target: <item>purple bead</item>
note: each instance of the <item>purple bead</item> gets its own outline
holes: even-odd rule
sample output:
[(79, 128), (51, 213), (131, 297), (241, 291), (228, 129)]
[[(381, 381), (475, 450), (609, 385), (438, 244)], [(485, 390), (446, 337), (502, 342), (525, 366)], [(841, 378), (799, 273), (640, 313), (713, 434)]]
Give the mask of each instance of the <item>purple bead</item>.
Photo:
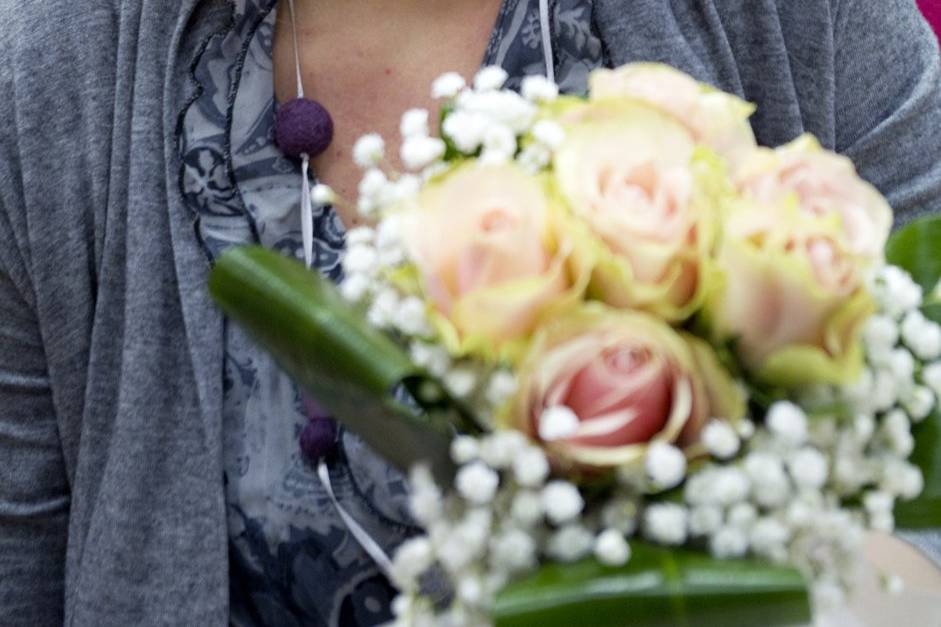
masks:
[(276, 113), (275, 128), (276, 143), (285, 154), (291, 157), (298, 158), (305, 154), (312, 158), (324, 152), (332, 141), (334, 132), (333, 121), (328, 111), (318, 102), (303, 98), (298, 98), (279, 106)]
[(303, 455), (310, 463), (315, 463), (330, 453), (336, 445), (337, 427), (334, 420), (327, 418), (311, 419), (303, 430), (300, 437), (300, 447)]

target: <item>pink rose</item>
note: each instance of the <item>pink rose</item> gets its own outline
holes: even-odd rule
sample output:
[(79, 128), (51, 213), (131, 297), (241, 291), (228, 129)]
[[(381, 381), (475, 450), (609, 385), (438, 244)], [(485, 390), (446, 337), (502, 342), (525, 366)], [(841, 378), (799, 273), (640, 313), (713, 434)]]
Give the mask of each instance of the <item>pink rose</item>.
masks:
[[(559, 466), (590, 472), (610, 470), (642, 460), (648, 443), (657, 440), (688, 446), (694, 444), (705, 421), (714, 416), (738, 419), (743, 413), (742, 398), (705, 343), (680, 334), (665, 323), (644, 313), (611, 310), (594, 303), (554, 322), (537, 335), (521, 370), (521, 388), (512, 410), (518, 427), (536, 440), (541, 440)], [(561, 431), (551, 423), (561, 412), (578, 420)]]
[(670, 113), (691, 131), (696, 141), (707, 145), (724, 158), (733, 170), (747, 158), (756, 145), (754, 134), (747, 120), (756, 107), (738, 98), (697, 81), (690, 76), (668, 66), (654, 63), (635, 63), (612, 69), (597, 70), (590, 75), (590, 95), (592, 100), (601, 101), (619, 98), (634, 98), (649, 103)]
[(559, 239), (555, 225), (557, 220), (541, 180), (526, 174), (515, 165), (491, 165), (467, 164), (425, 188), (403, 215), (403, 237), (409, 256), (419, 273), (423, 290), (433, 309), (433, 317), (444, 339), (456, 350), (473, 350), (495, 353), (505, 343), (521, 339), (531, 332), (539, 316), (549, 307), (575, 298), (578, 288), (568, 275), (568, 248)]
[(764, 207), (772, 208), (791, 203), (807, 216), (827, 221), (837, 221), (841, 245), (852, 255), (871, 260), (881, 259), (892, 225), (892, 212), (888, 204), (878, 191), (859, 177), (849, 159), (822, 149), (816, 139), (809, 135), (805, 135), (775, 151), (764, 149), (754, 154), (754, 159), (738, 175), (738, 185), (745, 196)]
[(823, 150), (813, 137), (806, 135), (777, 150), (759, 149), (737, 176), (741, 200), (727, 218), (715, 266), (724, 275), (723, 288), (713, 292), (707, 304), (707, 316), (719, 337), (736, 339), (740, 356), (758, 378), (784, 386), (814, 383), (845, 383), (854, 380), (862, 365), (862, 351), (857, 335), (873, 307), (864, 285), (865, 274), (881, 260), (893, 218), (888, 204), (874, 188), (859, 178), (850, 160)]
[(566, 138), (555, 156), (554, 173), (560, 191), (575, 215), (585, 226), (586, 236), (577, 238), (577, 255), (594, 257), (595, 268), (590, 289), (592, 295), (611, 305), (641, 309), (673, 321), (683, 321), (698, 309), (703, 299), (709, 255), (718, 224), (719, 189), (728, 184), (717, 159), (706, 150), (698, 149), (690, 132), (669, 115), (644, 103), (627, 100), (596, 105), (603, 115), (585, 117), (566, 126)]

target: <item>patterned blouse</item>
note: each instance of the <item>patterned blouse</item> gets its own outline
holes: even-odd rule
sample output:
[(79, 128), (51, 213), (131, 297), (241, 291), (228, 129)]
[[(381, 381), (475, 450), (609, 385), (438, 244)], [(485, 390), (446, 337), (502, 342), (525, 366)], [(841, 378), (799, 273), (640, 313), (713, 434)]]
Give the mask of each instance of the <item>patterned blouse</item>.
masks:
[[(344, 527), (315, 474), (299, 454), (298, 436), (307, 420), (297, 387), (236, 325), (224, 325), (224, 457), (230, 551), (231, 624), (236, 625), (377, 625), (388, 621), (394, 590)], [(230, 27), (207, 40), (192, 73), (200, 89), (184, 113), (180, 146), (182, 157), (181, 192), (196, 218), (196, 233), (210, 261), (231, 245), (257, 243), (295, 257), (302, 254), (298, 201), (300, 167), (282, 154), (273, 142), (274, 95), (271, 57), (277, 0), (235, 0)], [(331, 482), (341, 504), (389, 551), (416, 530), (407, 512), (407, 486), (402, 476), (367, 449), (355, 435), (341, 430), (337, 450), (330, 460)], [(593, 26), (591, 0), (555, 0), (551, 5), (556, 78), (565, 92), (583, 92), (588, 72), (605, 63), (602, 46)], [(517, 86), (524, 75), (545, 73), (538, 0), (505, 0), (482, 63), (502, 65), (510, 74), (510, 86)], [(314, 266), (333, 280), (339, 280), (345, 229), (336, 214), (328, 207), (315, 214)]]

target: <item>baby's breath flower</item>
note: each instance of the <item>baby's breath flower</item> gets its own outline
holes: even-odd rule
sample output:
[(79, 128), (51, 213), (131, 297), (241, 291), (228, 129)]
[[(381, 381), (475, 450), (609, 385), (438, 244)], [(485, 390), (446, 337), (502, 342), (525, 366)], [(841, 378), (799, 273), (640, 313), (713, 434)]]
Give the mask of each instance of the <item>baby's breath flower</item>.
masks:
[(738, 451), (740, 447), (740, 443), (739, 436), (728, 422), (721, 420), (712, 420), (703, 428), (701, 439), (708, 452), (715, 457), (723, 460), (728, 459), (735, 455)]
[(770, 517), (765, 517), (756, 521), (749, 531), (749, 541), (752, 549), (756, 554), (771, 557), (778, 554), (790, 537), (790, 530), (778, 520)]
[(533, 137), (539, 142), (551, 150), (554, 150), (560, 146), (565, 139), (565, 132), (562, 126), (557, 122), (550, 120), (541, 120), (534, 125), (532, 131)]
[(517, 158), (517, 163), (527, 172), (531, 174), (536, 174), (549, 164), (552, 156), (550, 150), (546, 147), (540, 144), (531, 144), (520, 152)]
[[(406, 174), (399, 177), (395, 182), (391, 184), (390, 203), (401, 202), (417, 195), (421, 188), (422, 180), (420, 176), (410, 174)], [(441, 142), (436, 140), (431, 143)]]
[(457, 149), (466, 154), (474, 153), (481, 145), (488, 124), (485, 117), (477, 113), (458, 110), (447, 116), (443, 122), (442, 129), (446, 136), (452, 140)]
[(379, 208), (388, 194), (389, 181), (384, 172), (376, 168), (369, 168), (365, 173), (359, 184), (360, 207), (362, 211), (368, 212)]
[(918, 385), (913, 387), (903, 400), (903, 405), (908, 413), (913, 422), (920, 422), (930, 415), (935, 406), (936, 401), (934, 393), (928, 387)]
[(739, 503), (732, 507), (728, 513), (728, 524), (737, 528), (744, 529), (749, 529), (757, 519), (758, 515), (757, 509), (750, 503)]
[(472, 606), (477, 606), (481, 604), (485, 597), (484, 583), (478, 575), (474, 574), (465, 574), (460, 577), (456, 587), (457, 594), (461, 601), (466, 604)]
[(897, 409), (890, 412), (884, 417), (880, 432), (886, 443), (891, 450), (900, 457), (906, 458), (910, 455), (914, 448), (914, 438), (911, 432), (911, 428), (909, 418), (905, 412)]
[(880, 368), (875, 371), (868, 394), (868, 403), (875, 412), (888, 411), (897, 401), (899, 394), (897, 378), (888, 370)]
[(551, 557), (563, 562), (573, 562), (583, 558), (592, 550), (594, 543), (594, 536), (589, 530), (579, 524), (572, 524), (564, 527), (555, 532), (550, 538), (547, 545), (547, 551)]
[(656, 487), (663, 490), (672, 488), (679, 484), (684, 479), (686, 470), (686, 458), (682, 451), (668, 443), (660, 441), (651, 444), (648, 449), (645, 461), (646, 473)]
[(353, 158), (355, 163), (362, 169), (366, 169), (374, 167), (383, 159), (385, 146), (384, 141), (380, 135), (373, 133), (361, 136), (355, 143), (353, 149)]
[(631, 554), (631, 550), (622, 533), (615, 529), (606, 529), (596, 538), (594, 548), (594, 553), (597, 559), (603, 564), (614, 567), (621, 567), (629, 561)]
[(411, 511), (418, 521), (427, 527), (436, 520), (442, 514), (442, 493), (434, 481), (428, 468), (420, 465), (413, 468), (410, 473), (410, 485), (411, 489), (409, 503)]
[(406, 168), (413, 170), (419, 170), (437, 161), (444, 155), (446, 148), (445, 143), (439, 138), (422, 135), (413, 135), (403, 141), (400, 152), (401, 159)]
[(403, 589), (414, 589), (418, 584), (418, 578), (431, 567), (434, 561), (434, 551), (428, 538), (421, 536), (407, 540), (397, 549), (392, 564), (391, 575), (397, 586)]
[(496, 164), (508, 162), (515, 154), (517, 147), (517, 141), (516, 136), (512, 129), (505, 125), (499, 124), (495, 124), (487, 128), (483, 135), (482, 141), (483, 145), (483, 152), (480, 158), (481, 163), (492, 163)]
[(921, 376), (923, 383), (932, 390), (938, 398), (941, 398), (941, 362), (933, 362), (933, 363), (926, 365), (921, 372)]
[(482, 68), (475, 76), (474, 81), (474, 88), (481, 91), (488, 91), (499, 90), (504, 84), (508, 77), (508, 73), (502, 68), (498, 66), (490, 66)]
[(744, 556), (748, 549), (748, 537), (745, 531), (739, 526), (730, 526), (723, 526), (711, 536), (709, 543), (709, 548), (712, 555), (719, 559), (726, 559), (739, 558)]
[(706, 488), (710, 501), (725, 506), (730, 506), (745, 499), (748, 495), (751, 486), (748, 476), (740, 469), (733, 466), (717, 468), (710, 476), (711, 482)]
[(654, 542), (666, 545), (681, 545), (687, 540), (687, 530), (688, 512), (686, 508), (680, 505), (672, 503), (657, 503), (648, 506), (644, 513), (644, 522), (643, 529), (645, 537)]
[(911, 352), (904, 348), (897, 348), (890, 353), (887, 365), (888, 369), (895, 379), (898, 386), (906, 386), (910, 384), (914, 378), (915, 364), (915, 359)]
[(563, 406), (554, 406), (546, 409), (542, 414), (539, 421), (539, 436), (543, 441), (550, 442), (567, 438), (575, 434), (579, 425), (579, 421), (577, 416), (574, 411), (567, 407)]
[(438, 77), (432, 84), (432, 90), (431, 94), (433, 99), (454, 98), (466, 84), (464, 78), (455, 72), (448, 72)]
[(499, 406), (506, 402), (512, 395), (516, 393), (518, 387), (516, 378), (513, 373), (507, 370), (498, 370), (492, 374), (485, 393), (486, 399), (492, 406)]
[(752, 438), (756, 429), (755, 424), (751, 420), (743, 419), (738, 422), (737, 429), (739, 436), (744, 440), (748, 440)]
[(480, 461), (474, 461), (458, 470), (455, 480), (455, 486), (463, 498), (476, 505), (484, 505), (492, 501), (499, 485), (499, 477), (495, 471)]
[(530, 75), (523, 79), (521, 85), (521, 92), (524, 98), (535, 103), (541, 103), (550, 102), (556, 99), (559, 94), (559, 87), (547, 78), (541, 75)]
[(905, 461), (890, 459), (885, 463), (880, 484), (881, 489), (906, 500), (913, 499), (920, 494), (924, 486), (924, 480), (920, 469)]
[(410, 355), (411, 359), (415, 365), (425, 369), (431, 374), (436, 377), (442, 377), (446, 375), (451, 363), (450, 357), (447, 351), (444, 347), (434, 344), (430, 344), (423, 342), (413, 342), (410, 346)]
[(400, 126), (400, 134), (405, 138), (409, 138), (417, 136), (427, 136), (429, 133), (429, 113), (427, 109), (419, 108), (407, 110), (402, 116)]
[(891, 534), (895, 528), (895, 522), (893, 512), (875, 512), (869, 514), (869, 525), (871, 529), (882, 533)]
[(773, 404), (768, 411), (767, 420), (768, 427), (774, 436), (787, 445), (797, 447), (805, 442), (807, 435), (807, 417), (803, 410), (795, 404), (787, 401), (780, 401)]
[(536, 545), (531, 535), (524, 531), (511, 528), (499, 534), (492, 540), (490, 554), (492, 563), (497, 570), (504, 571), (511, 574), (531, 568), (536, 564)]
[(362, 302), (368, 293), (372, 285), (372, 281), (366, 274), (350, 274), (342, 282), (340, 288), (341, 294), (345, 300), (351, 303), (358, 303)]
[(503, 429), (486, 436), (481, 442), (481, 449), (480, 453), (481, 459), (493, 468), (502, 469), (509, 468), (521, 451), (528, 447), (527, 438), (520, 432), (513, 429)]
[(541, 486), (545, 481), (549, 474), (550, 469), (548, 461), (545, 455), (541, 449), (534, 447), (526, 447), (513, 459), (513, 470), (517, 483), (523, 486), (535, 488)]
[(348, 248), (356, 246), (363, 246), (367, 245), (371, 246), (375, 242), (376, 233), (373, 228), (366, 226), (361, 226), (350, 229), (345, 236), (345, 242)]
[(425, 311), (426, 307), (424, 302), (416, 297), (412, 296), (404, 299), (399, 303), (394, 322), (396, 327), (406, 335), (415, 336), (422, 336), (430, 333), (430, 327)]
[(370, 324), (379, 328), (385, 328), (389, 326), (394, 318), (398, 309), (399, 297), (397, 293), (391, 288), (385, 288), (378, 293), (372, 303), (367, 314), (367, 319)]
[(542, 519), (544, 510), (541, 495), (536, 492), (528, 490), (522, 490), (515, 495), (511, 506), (511, 515), (514, 521), (521, 525), (528, 527), (534, 525)]
[(377, 252), (374, 247), (367, 245), (355, 245), (349, 247), (344, 256), (343, 262), (344, 270), (351, 274), (361, 274), (370, 275), (374, 274), (377, 268), (378, 258)]
[(749, 454), (746, 458), (744, 466), (753, 486), (752, 495), (756, 502), (765, 507), (773, 507), (783, 504), (790, 495), (790, 485), (782, 462), (780, 458), (770, 453), (756, 453)]
[(899, 327), (896, 321), (890, 317), (885, 315), (874, 315), (869, 318), (863, 329), (863, 341), (870, 350), (890, 350), (894, 348), (898, 342), (899, 338)]
[(470, 436), (459, 435), (452, 440), (450, 448), (450, 454), (453, 461), (457, 464), (464, 465), (477, 458), (479, 451), (479, 444), (477, 440)]
[(584, 502), (578, 490), (573, 484), (563, 481), (552, 481), (542, 491), (543, 508), (548, 518), (553, 524), (560, 525), (573, 521), (578, 517), (584, 506)]
[(877, 491), (870, 491), (864, 494), (862, 501), (865, 508), (870, 514), (879, 513), (892, 512), (894, 507), (894, 499), (892, 495), (885, 492), (876, 490)]
[(875, 419), (871, 413), (857, 413), (853, 419), (853, 437), (858, 444), (863, 445), (869, 442), (875, 431)]
[(805, 447), (788, 455), (787, 464), (788, 470), (796, 485), (801, 488), (818, 489), (822, 487), (828, 478), (828, 463), (826, 457), (818, 450), (812, 447)]
[(318, 183), (312, 187), (310, 194), (312, 203), (316, 206), (322, 207), (331, 205), (335, 203), (337, 199), (337, 195), (332, 188), (322, 183)]
[(690, 533), (696, 536), (708, 536), (715, 532), (723, 523), (723, 515), (722, 511), (718, 506), (710, 505), (703, 505), (690, 509), (689, 524)]
[(451, 369), (444, 378), (444, 383), (449, 392), (457, 398), (462, 399), (468, 397), (474, 390), (477, 380), (477, 376), (471, 369), (462, 367)]

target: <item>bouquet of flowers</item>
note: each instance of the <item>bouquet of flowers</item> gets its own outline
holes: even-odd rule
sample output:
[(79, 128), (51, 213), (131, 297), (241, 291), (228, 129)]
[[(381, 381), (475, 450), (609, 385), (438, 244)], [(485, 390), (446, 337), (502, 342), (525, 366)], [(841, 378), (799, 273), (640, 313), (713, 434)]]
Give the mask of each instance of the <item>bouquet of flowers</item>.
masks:
[[(776, 149), (758, 146), (747, 121), (754, 107), (663, 65), (637, 64), (593, 73), (587, 98), (564, 96), (546, 78), (527, 77), (519, 94), (502, 88), (507, 75), (498, 68), (484, 68), (469, 87), (457, 74), (443, 75), (432, 88), (444, 104), (436, 133), (425, 110), (411, 110), (401, 118), (403, 174), (385, 167), (383, 138), (367, 135), (356, 144), (355, 158), (364, 171), (357, 207), (372, 223), (350, 231), (339, 290), (287, 257), (257, 248), (236, 249), (221, 260), (211, 277), (212, 292), (227, 314), (246, 326), (318, 400), (392, 462), (411, 472), (412, 514), (427, 532), (397, 548), (390, 573), (401, 594), (394, 609), (401, 625), (570, 625), (590, 617), (592, 625), (659, 624), (789, 624), (809, 619), (811, 602), (836, 603), (849, 587), (865, 529), (941, 525), (941, 312), (934, 289), (941, 274), (941, 222), (923, 220), (889, 240), (893, 212), (880, 194), (857, 176), (853, 165), (807, 135)], [(341, 203), (329, 188), (316, 186), (311, 196), (319, 204)]]

